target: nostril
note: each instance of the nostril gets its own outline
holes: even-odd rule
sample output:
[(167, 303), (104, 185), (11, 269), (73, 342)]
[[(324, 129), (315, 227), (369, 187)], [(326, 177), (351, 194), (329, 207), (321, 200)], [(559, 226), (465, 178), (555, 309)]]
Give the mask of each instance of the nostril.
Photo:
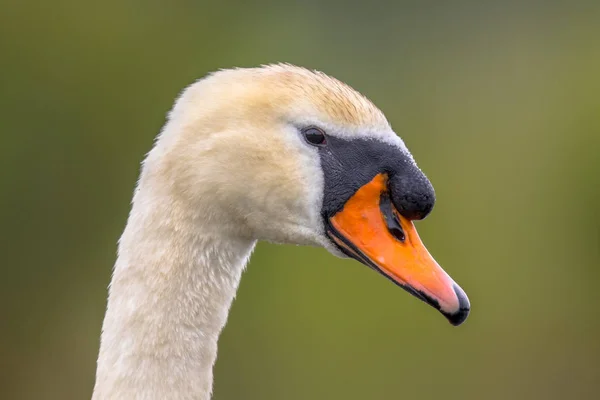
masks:
[(388, 192), (382, 192), (380, 199), (380, 209), (386, 223), (388, 230), (395, 238), (401, 242), (405, 242), (405, 234), (400, 223), (396, 214), (393, 210), (392, 204), (389, 196)]

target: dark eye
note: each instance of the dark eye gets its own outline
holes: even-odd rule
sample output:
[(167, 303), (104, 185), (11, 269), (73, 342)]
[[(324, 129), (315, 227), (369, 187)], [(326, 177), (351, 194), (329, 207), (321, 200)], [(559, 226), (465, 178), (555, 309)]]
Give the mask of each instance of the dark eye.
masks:
[(302, 133), (305, 138), (307, 142), (313, 145), (321, 146), (326, 144), (326, 138), (325, 134), (321, 129), (314, 127), (303, 128)]

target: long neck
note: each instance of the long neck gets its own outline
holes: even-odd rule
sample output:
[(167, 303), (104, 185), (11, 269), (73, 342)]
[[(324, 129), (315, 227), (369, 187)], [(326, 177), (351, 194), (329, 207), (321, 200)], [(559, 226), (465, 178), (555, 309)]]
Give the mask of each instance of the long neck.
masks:
[(104, 320), (93, 400), (149, 399), (210, 399), (212, 390), (212, 371), (217, 353), (217, 340), (226, 321), (229, 309), (236, 292), (242, 272), (255, 244), (252, 240), (230, 237), (203, 230), (198, 221), (189, 218), (170, 201), (157, 198), (152, 200), (141, 187), (137, 192), (127, 226), (120, 241), (119, 252), (110, 286), (107, 312)]

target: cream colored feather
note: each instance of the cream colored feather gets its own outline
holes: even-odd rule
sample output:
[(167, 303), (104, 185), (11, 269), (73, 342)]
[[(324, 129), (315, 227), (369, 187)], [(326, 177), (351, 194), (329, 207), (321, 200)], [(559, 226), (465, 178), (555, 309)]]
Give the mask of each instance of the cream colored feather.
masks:
[(370, 101), (346, 85), (324, 74), (288, 65), (274, 65), (259, 68), (226, 70), (215, 73), (189, 86), (176, 102), (160, 135), (144, 162), (127, 225), (119, 243), (118, 256), (110, 286), (108, 305), (103, 328), (93, 400), (210, 399), (212, 390), (212, 370), (217, 354), (217, 340), (224, 325), (242, 273), (257, 240), (322, 246), (335, 254), (339, 253), (325, 237), (319, 212), (323, 195), (323, 176), (316, 151), (303, 143), (297, 127), (307, 124), (317, 124), (338, 135), (373, 137), (391, 143), (408, 152), (383, 115)]

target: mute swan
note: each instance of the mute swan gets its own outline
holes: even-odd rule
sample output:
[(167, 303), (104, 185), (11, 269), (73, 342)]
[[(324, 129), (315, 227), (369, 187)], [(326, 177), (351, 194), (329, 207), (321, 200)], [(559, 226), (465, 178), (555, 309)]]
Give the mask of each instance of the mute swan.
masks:
[(178, 97), (165, 125), (143, 163), (127, 224), (119, 243), (103, 325), (93, 400), (178, 399), (210, 399), (218, 340), (244, 268), (258, 240), (323, 247), (336, 256), (353, 258), (377, 271), (444, 314), (454, 326), (463, 322), (471, 309), (466, 295), (432, 258), (420, 240), (412, 221), (424, 218), (434, 206), (435, 191), (380, 110), (352, 88), (325, 74), (284, 63), (255, 68), (222, 70), (192, 84)]

